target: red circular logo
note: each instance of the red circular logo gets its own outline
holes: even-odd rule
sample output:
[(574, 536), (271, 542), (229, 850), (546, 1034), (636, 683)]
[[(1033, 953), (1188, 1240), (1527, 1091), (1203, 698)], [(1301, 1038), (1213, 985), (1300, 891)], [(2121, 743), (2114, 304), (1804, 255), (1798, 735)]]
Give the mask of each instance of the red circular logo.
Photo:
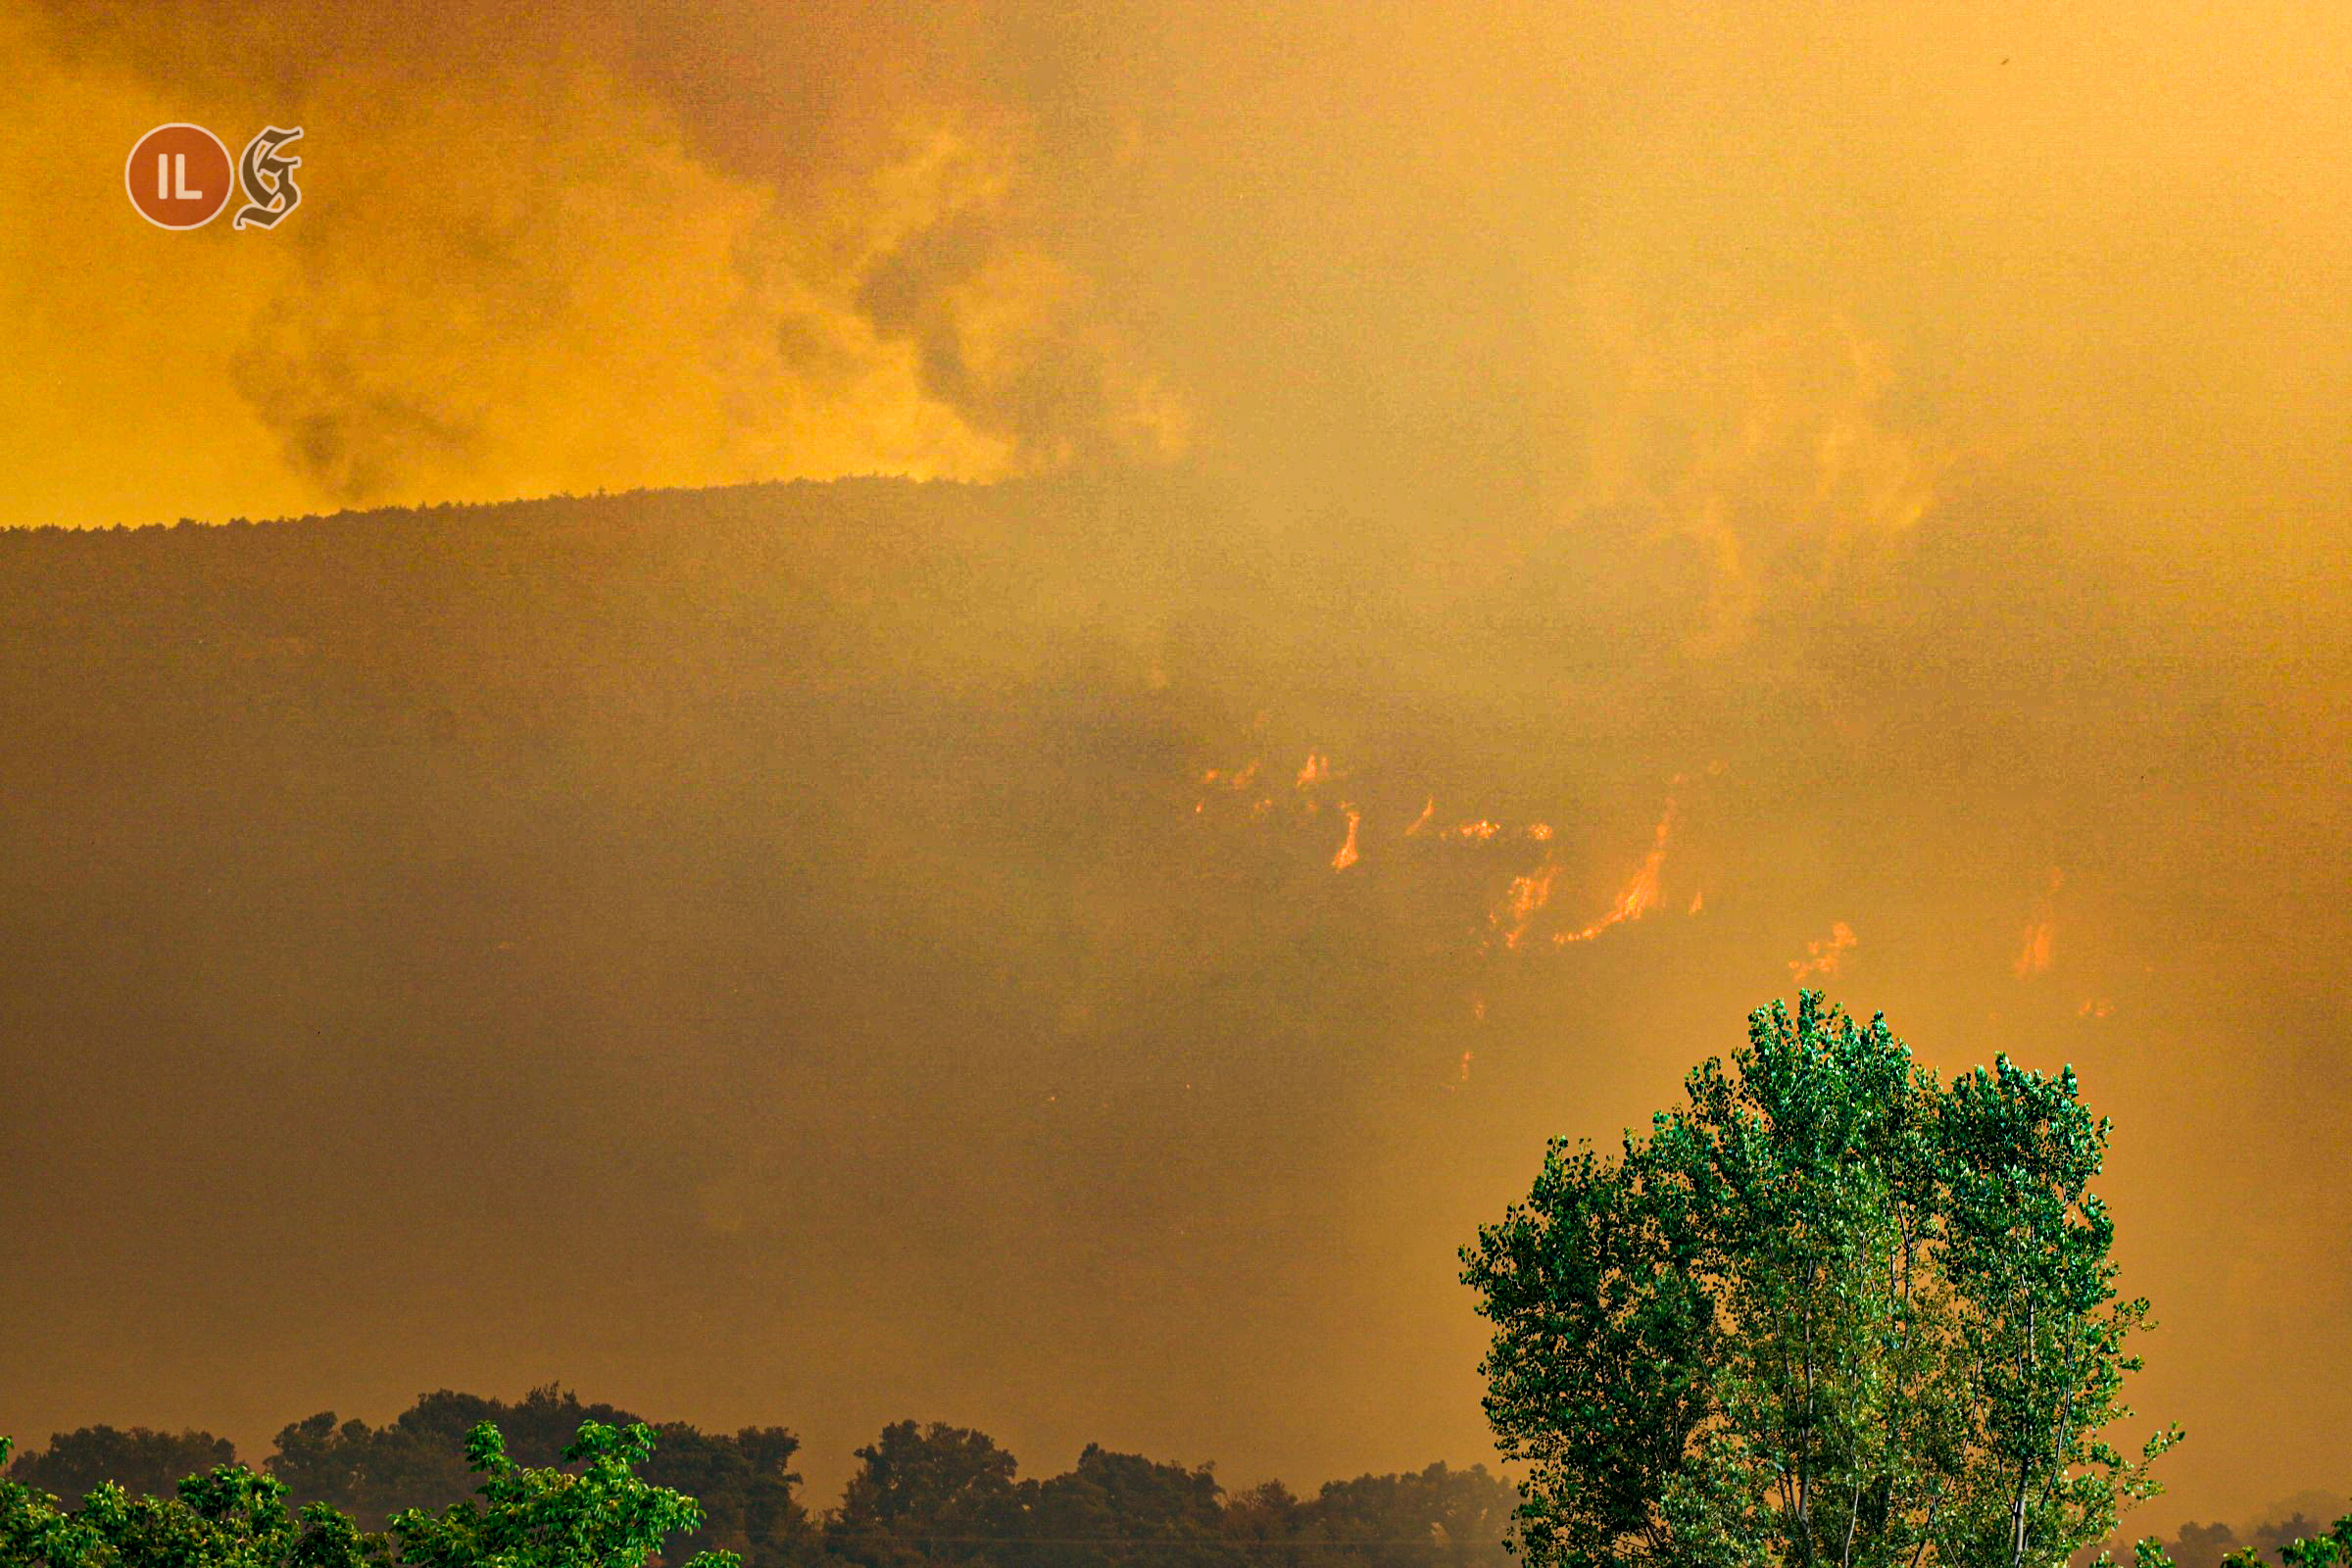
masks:
[(151, 130), (133, 147), (125, 167), (125, 185), (132, 204), (147, 220), (167, 229), (193, 229), (211, 221), (227, 203), (233, 188), (232, 165), (225, 147), (206, 128), (188, 123), (172, 123)]

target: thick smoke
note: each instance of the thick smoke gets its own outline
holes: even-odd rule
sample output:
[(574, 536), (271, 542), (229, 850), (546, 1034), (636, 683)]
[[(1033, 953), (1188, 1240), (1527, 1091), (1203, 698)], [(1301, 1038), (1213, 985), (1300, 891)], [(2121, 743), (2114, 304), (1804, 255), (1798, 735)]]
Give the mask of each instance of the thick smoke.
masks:
[[(41, 707), (51, 647), (112, 626), (113, 596), (17, 607), (14, 671), (49, 741), (8, 753), (27, 817), (15, 946), (76, 975), (189, 1115), (159, 1127), (36, 963), (14, 978), (51, 1048), (39, 1203), (83, 1270), (42, 1284), (128, 1389), (194, 1376), (115, 1309), (111, 1266), (157, 1255), (211, 1283), (173, 1195), (311, 1194), (300, 1155), (359, 1147), (368, 1198), (443, 1167), (301, 1303), (223, 1294), (187, 1323), (350, 1322), (420, 1360), (453, 1341), (424, 1282), (446, 1266), (510, 1284), (512, 1344), (564, 1343), (582, 1361), (479, 1367), (486, 1382), (632, 1365), (633, 1347), (533, 1316), (547, 1275), (519, 1228), (480, 1230), (462, 1164), (576, 1058), (625, 1059), (716, 1118), (764, 1082), (768, 1121), (737, 1146), (642, 1134), (627, 1181), (589, 1167), (643, 1086), (554, 1101), (525, 1143), (674, 1249), (632, 1280), (726, 1277), (707, 1339), (743, 1365), (813, 1365), (807, 1396), (856, 1431), (878, 1367), (988, 1423), (1017, 1397), (1037, 1444), (1102, 1430), (1062, 1391), (1137, 1412), (1148, 1438), (1291, 1473), (1426, 1457), (1425, 1418), (1471, 1456), (1475, 1344), (1445, 1260), (1555, 1131), (1610, 1134), (1772, 989), (1826, 976), (1946, 1059), (2075, 1056), (2117, 1116), (2127, 1260), (2166, 1320), (2142, 1408), (2187, 1419), (2178, 1506), (2209, 1517), (2352, 1464), (2324, 1325), (2346, 1321), (2340, 1170), (2346, 647), (2344, 203), (2352, 12), (2274, 26), (2225, 8), (2096, 2), (1951, 16), (1503, 3), (1109, 4), (131, 4), (0, 0), (11, 122), (0, 141), (0, 523), (78, 525), (873, 471), (1045, 487), (676, 502), (550, 525), (524, 570), (508, 533), (396, 518), (358, 554), (286, 565), (234, 637), (178, 565), (144, 658), (245, 661), (237, 768), (201, 709), (165, 708), (193, 739), (163, 749), (96, 676), (90, 716)], [(304, 207), (273, 232), (159, 233), (122, 199), (122, 156), (144, 129), (304, 123)], [(220, 1102), (190, 1041), (285, 1047), (276, 1083), (321, 1107), (310, 1143), (271, 1141)], [(218, 1408), (76, 1409), (61, 1354), (7, 1380), (45, 1420), (197, 1419)], [(1195, 814), (1209, 770), (1291, 778), (1324, 757), (1331, 794), (1218, 798)], [(85, 864), (159, 800), (206, 823)], [(282, 813), (250, 875), (216, 875), (259, 799)], [(80, 1181), (147, 1220), (79, 1246)], [(1422, 810), (1516, 830), (1479, 844), (1403, 837)], [(173, 1139), (235, 1152), (207, 1187), (161, 1163)]]
[[(169, 402), (166, 439), (132, 443), (111, 422), (35, 458), (6, 520), (90, 522), (344, 504), (879, 471), (981, 479), (1078, 464), (1165, 461), (1184, 447), (1184, 406), (1087, 307), (1087, 284), (1020, 225), (1028, 163), (1016, 130), (943, 96), (910, 96), (869, 136), (816, 123), (811, 143), (832, 156), (783, 178), (697, 151), (693, 108), (663, 101), (661, 74), (634, 68), (616, 20), (592, 16), (556, 37), (507, 36), (507, 16), (452, 10), (400, 38), (337, 15), (29, 13), (13, 4), (2, 24), (32, 89), (13, 145), (29, 150), (0, 174), (14, 203), (50, 209), (39, 253), (72, 255), (85, 280), (68, 286), (27, 245), (17, 277), (46, 305), (70, 288), (116, 305), (39, 313), (16, 350), (44, 373), (15, 393), (27, 405)], [(63, 179), (103, 167), (120, 126), (158, 117), (218, 121), (231, 139), (254, 117), (307, 125), (302, 217), (266, 235), (139, 233), (122, 225), (118, 181)], [(41, 471), (106, 460), (129, 468), (113, 486), (75, 487)]]

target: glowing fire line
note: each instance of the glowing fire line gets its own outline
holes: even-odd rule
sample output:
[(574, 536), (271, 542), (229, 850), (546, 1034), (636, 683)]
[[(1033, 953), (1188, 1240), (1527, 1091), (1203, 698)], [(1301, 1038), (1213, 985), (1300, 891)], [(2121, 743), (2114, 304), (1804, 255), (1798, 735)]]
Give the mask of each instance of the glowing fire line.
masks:
[(1346, 839), (1331, 860), (1334, 871), (1343, 871), (1357, 863), (1359, 858), (1358, 832), (1362, 813), (1349, 804), (1343, 803), (1341, 808), (1347, 818)]
[(1552, 940), (1558, 946), (1593, 940), (1612, 926), (1641, 919), (1658, 901), (1664, 864), (1677, 813), (1677, 804), (1670, 799), (1655, 830), (1652, 848), (1641, 867), (1607, 913), (1580, 931), (1554, 933)]

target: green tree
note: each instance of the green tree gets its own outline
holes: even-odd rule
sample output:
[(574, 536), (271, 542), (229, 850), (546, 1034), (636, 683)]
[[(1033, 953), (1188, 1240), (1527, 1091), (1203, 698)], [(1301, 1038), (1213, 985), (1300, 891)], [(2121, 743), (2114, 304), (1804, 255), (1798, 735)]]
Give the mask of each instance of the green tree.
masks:
[(1504, 1452), (1529, 1467), (1515, 1520), (1518, 1545), (1541, 1568), (1654, 1563), (1659, 1568), (2042, 1568), (2110, 1536), (2122, 1508), (2155, 1491), (2148, 1464), (2179, 1436), (2168, 1429), (2128, 1460), (2101, 1434), (2125, 1415), (2126, 1338), (2145, 1322), (2147, 1303), (2117, 1299), (2110, 1217), (2087, 1184), (2099, 1172), (2109, 1130), (2082, 1106), (2072, 1069), (2047, 1078), (2006, 1060), (1942, 1086), (1876, 1017), (1865, 1027), (1804, 991), (1793, 1015), (1779, 1002), (1751, 1015), (1746, 1049), (1691, 1071), (1684, 1108), (1661, 1112), (1612, 1157), (1554, 1141), (1529, 1197), (1463, 1250), (1464, 1275), (1494, 1325), (1485, 1405)]
[[(633, 1475), (655, 1448), (655, 1434), (641, 1423), (619, 1428), (589, 1420), (562, 1455), (580, 1470), (524, 1467), (509, 1457), (497, 1427), (484, 1421), (467, 1434), (465, 1452), (481, 1476), (480, 1502), (460, 1502), (437, 1514), (413, 1509), (395, 1516), (388, 1535), (365, 1534), (330, 1504), (312, 1503), (290, 1518), (286, 1483), (236, 1464), (181, 1481), (172, 1499), (131, 1494), (111, 1481), (92, 1491), (75, 1510), (19, 1481), (0, 1481), (0, 1563), (9, 1568), (641, 1568), (670, 1538), (700, 1529), (704, 1515), (694, 1499)], [(738, 1568), (732, 1553), (707, 1551), (690, 1558), (682, 1568)], [(0, 1439), (0, 1465), (7, 1460), (9, 1443)]]
[(15, 1479), (9, 1462), (14, 1441), (0, 1437), (0, 1562), (11, 1564), (38, 1562), (49, 1535), (61, 1518), (55, 1496)]
[[(587, 1420), (617, 1428), (632, 1424), (638, 1417), (605, 1403), (583, 1404), (576, 1395), (551, 1384), (533, 1389), (514, 1402), (449, 1390), (427, 1394), (380, 1428), (323, 1412), (282, 1428), (264, 1468), (287, 1485), (294, 1500), (330, 1502), (367, 1528), (379, 1529), (396, 1513), (415, 1507), (437, 1509), (470, 1494), (476, 1483), (466, 1458), (467, 1434), (486, 1420), (498, 1427), (510, 1457), (523, 1465), (554, 1466)], [(671, 1457), (666, 1440), (660, 1450), (662, 1461)]]
[[(550, 1384), (511, 1402), (446, 1390), (421, 1396), (413, 1406), (379, 1428), (324, 1412), (282, 1428), (265, 1466), (299, 1499), (330, 1502), (367, 1528), (378, 1528), (407, 1507), (438, 1508), (466, 1496), (474, 1485), (465, 1457), (466, 1434), (485, 1420), (497, 1425), (511, 1457), (524, 1465), (556, 1465), (584, 1421), (624, 1428), (639, 1418), (606, 1403), (584, 1404), (575, 1394)], [(646, 1480), (695, 1496), (705, 1514), (703, 1527), (672, 1551), (725, 1546), (755, 1568), (779, 1568), (812, 1559), (818, 1551), (813, 1529), (796, 1493), (801, 1479), (791, 1466), (800, 1439), (782, 1427), (745, 1428), (732, 1436), (707, 1434), (685, 1422), (655, 1425), (658, 1446), (643, 1471)]]
[[(2267, 1521), (2247, 1528), (2242, 1540), (2237, 1530), (2227, 1524), (2183, 1523), (2172, 1540), (2160, 1543), (2167, 1561), (2177, 1568), (2219, 1568), (2228, 1561), (2291, 1562), (2318, 1568), (2333, 1559), (2352, 1565), (2352, 1514), (2337, 1519), (2331, 1529), (2322, 1529), (2317, 1520), (2299, 1510), (2287, 1518)], [(2335, 1559), (2326, 1557), (2330, 1545), (2340, 1555)]]
[(2352, 1513), (2335, 1519), (2331, 1529), (2324, 1536), (2299, 1539), (2279, 1548), (2281, 1560), (2289, 1568), (2345, 1568), (2352, 1563)]
[[(63, 1509), (56, 1497), (17, 1482), (0, 1482), (0, 1560), (12, 1568), (363, 1568), (382, 1561), (385, 1542), (360, 1534), (347, 1518), (324, 1504), (303, 1508), (299, 1523), (288, 1515), (283, 1484), (233, 1463), (180, 1481), (172, 1498), (132, 1494), (111, 1480), (90, 1491), (77, 1509)], [(0, 1439), (0, 1460), (5, 1460), (10, 1444)]]
[[(671, 1535), (694, 1532), (704, 1521), (696, 1500), (632, 1474), (655, 1450), (656, 1434), (641, 1422), (618, 1428), (589, 1420), (562, 1457), (585, 1465), (580, 1472), (523, 1466), (509, 1457), (497, 1426), (484, 1421), (468, 1434), (465, 1448), (470, 1467), (483, 1476), (482, 1502), (459, 1502), (436, 1514), (414, 1508), (395, 1516), (389, 1525), (401, 1568), (640, 1568)], [(690, 1558), (684, 1568), (736, 1568), (738, 1561), (730, 1552), (707, 1551)]]
[[(2259, 1538), (2267, 1538), (2283, 1568), (2345, 1568), (2352, 1563), (2352, 1513), (2336, 1519), (2329, 1530), (2318, 1536), (2286, 1538), (2277, 1525), (2258, 1527), (2253, 1533)], [(2221, 1544), (2234, 1539), (2234, 1532), (2223, 1524), (2206, 1527), (2183, 1525), (2179, 1544), (2187, 1551), (2178, 1568), (2194, 1568), (2199, 1561), (2211, 1560), (2221, 1568), (2270, 1568), (2259, 1544), (2248, 1544), (2215, 1555)], [(2135, 1568), (2176, 1568), (2177, 1558), (2160, 1543), (2146, 1540), (2138, 1544)], [(2295, 1531), (2314, 1522), (2299, 1513), (2284, 1528)]]

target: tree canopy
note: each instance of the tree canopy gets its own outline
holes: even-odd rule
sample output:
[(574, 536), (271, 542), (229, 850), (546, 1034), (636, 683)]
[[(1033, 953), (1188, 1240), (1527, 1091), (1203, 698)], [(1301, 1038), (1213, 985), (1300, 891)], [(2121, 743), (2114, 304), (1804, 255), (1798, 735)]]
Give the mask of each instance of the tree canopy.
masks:
[[(866, 1446), (837, 1507), (812, 1520), (797, 1496), (799, 1439), (779, 1426), (709, 1435), (683, 1422), (653, 1424), (549, 1386), (514, 1403), (442, 1390), (378, 1427), (324, 1412), (285, 1426), (259, 1475), (231, 1462), (226, 1443), (202, 1436), (188, 1451), (224, 1461), (181, 1486), (122, 1487), (109, 1463), (148, 1463), (152, 1444), (62, 1435), (47, 1453), (18, 1458), (0, 1508), (0, 1568), (444, 1568), (495, 1560), (503, 1567), (612, 1568), (647, 1540), (647, 1530), (583, 1541), (552, 1526), (596, 1503), (664, 1527), (659, 1561), (671, 1568), (706, 1550), (756, 1568), (1507, 1568), (1500, 1543), (1512, 1496), (1510, 1485), (1480, 1466), (1333, 1481), (1305, 1498), (1273, 1482), (1228, 1496), (1209, 1465), (1169, 1463), (1090, 1444), (1067, 1472), (1030, 1479), (987, 1433), (941, 1423), (892, 1422)], [(35, 1479), (72, 1470), (86, 1494), (77, 1508), (62, 1502)]]
[(1793, 1013), (1779, 1002), (1750, 1015), (1746, 1048), (1689, 1074), (1686, 1101), (1609, 1155), (1555, 1140), (1529, 1196), (1463, 1250), (1465, 1277), (1494, 1324), (1485, 1405), (1504, 1453), (1527, 1464), (1516, 1538), (1538, 1568), (1837, 1565), (1840, 1568), (2041, 1568), (2111, 1536), (2123, 1508), (2156, 1491), (2148, 1466), (2180, 1434), (2168, 1428), (2127, 1458), (2104, 1435), (2131, 1413), (2120, 1397), (2147, 1302), (2118, 1298), (2109, 1212), (2088, 1185), (2101, 1169), (2109, 1126), (2084, 1108), (2071, 1068), (2047, 1077), (2003, 1058), (1943, 1084), (1876, 1017), (1866, 1026), (1803, 991)]
[(226, 1440), (192, 1428), (173, 1434), (136, 1426), (123, 1430), (102, 1424), (53, 1436), (45, 1449), (20, 1456), (7, 1470), (12, 1478), (50, 1494), (79, 1497), (111, 1480), (132, 1494), (171, 1495), (180, 1478), (209, 1471), (235, 1460), (233, 1446)]
[[(339, 1509), (315, 1501), (291, 1517), (284, 1482), (234, 1463), (180, 1481), (173, 1498), (132, 1494), (111, 1480), (96, 1488), (74, 1509), (19, 1481), (0, 1481), (0, 1561), (12, 1568), (642, 1568), (672, 1536), (696, 1530), (703, 1518), (696, 1500), (634, 1475), (654, 1449), (656, 1435), (641, 1423), (619, 1428), (588, 1420), (562, 1455), (578, 1469), (525, 1467), (511, 1459), (496, 1425), (481, 1422), (466, 1436), (465, 1457), (482, 1479), (479, 1501), (457, 1502), (439, 1513), (410, 1508), (393, 1516), (385, 1533), (361, 1532)], [(686, 1561), (683, 1568), (737, 1568), (732, 1554), (705, 1551)], [(0, 1463), (8, 1457), (9, 1441), (0, 1439)]]

